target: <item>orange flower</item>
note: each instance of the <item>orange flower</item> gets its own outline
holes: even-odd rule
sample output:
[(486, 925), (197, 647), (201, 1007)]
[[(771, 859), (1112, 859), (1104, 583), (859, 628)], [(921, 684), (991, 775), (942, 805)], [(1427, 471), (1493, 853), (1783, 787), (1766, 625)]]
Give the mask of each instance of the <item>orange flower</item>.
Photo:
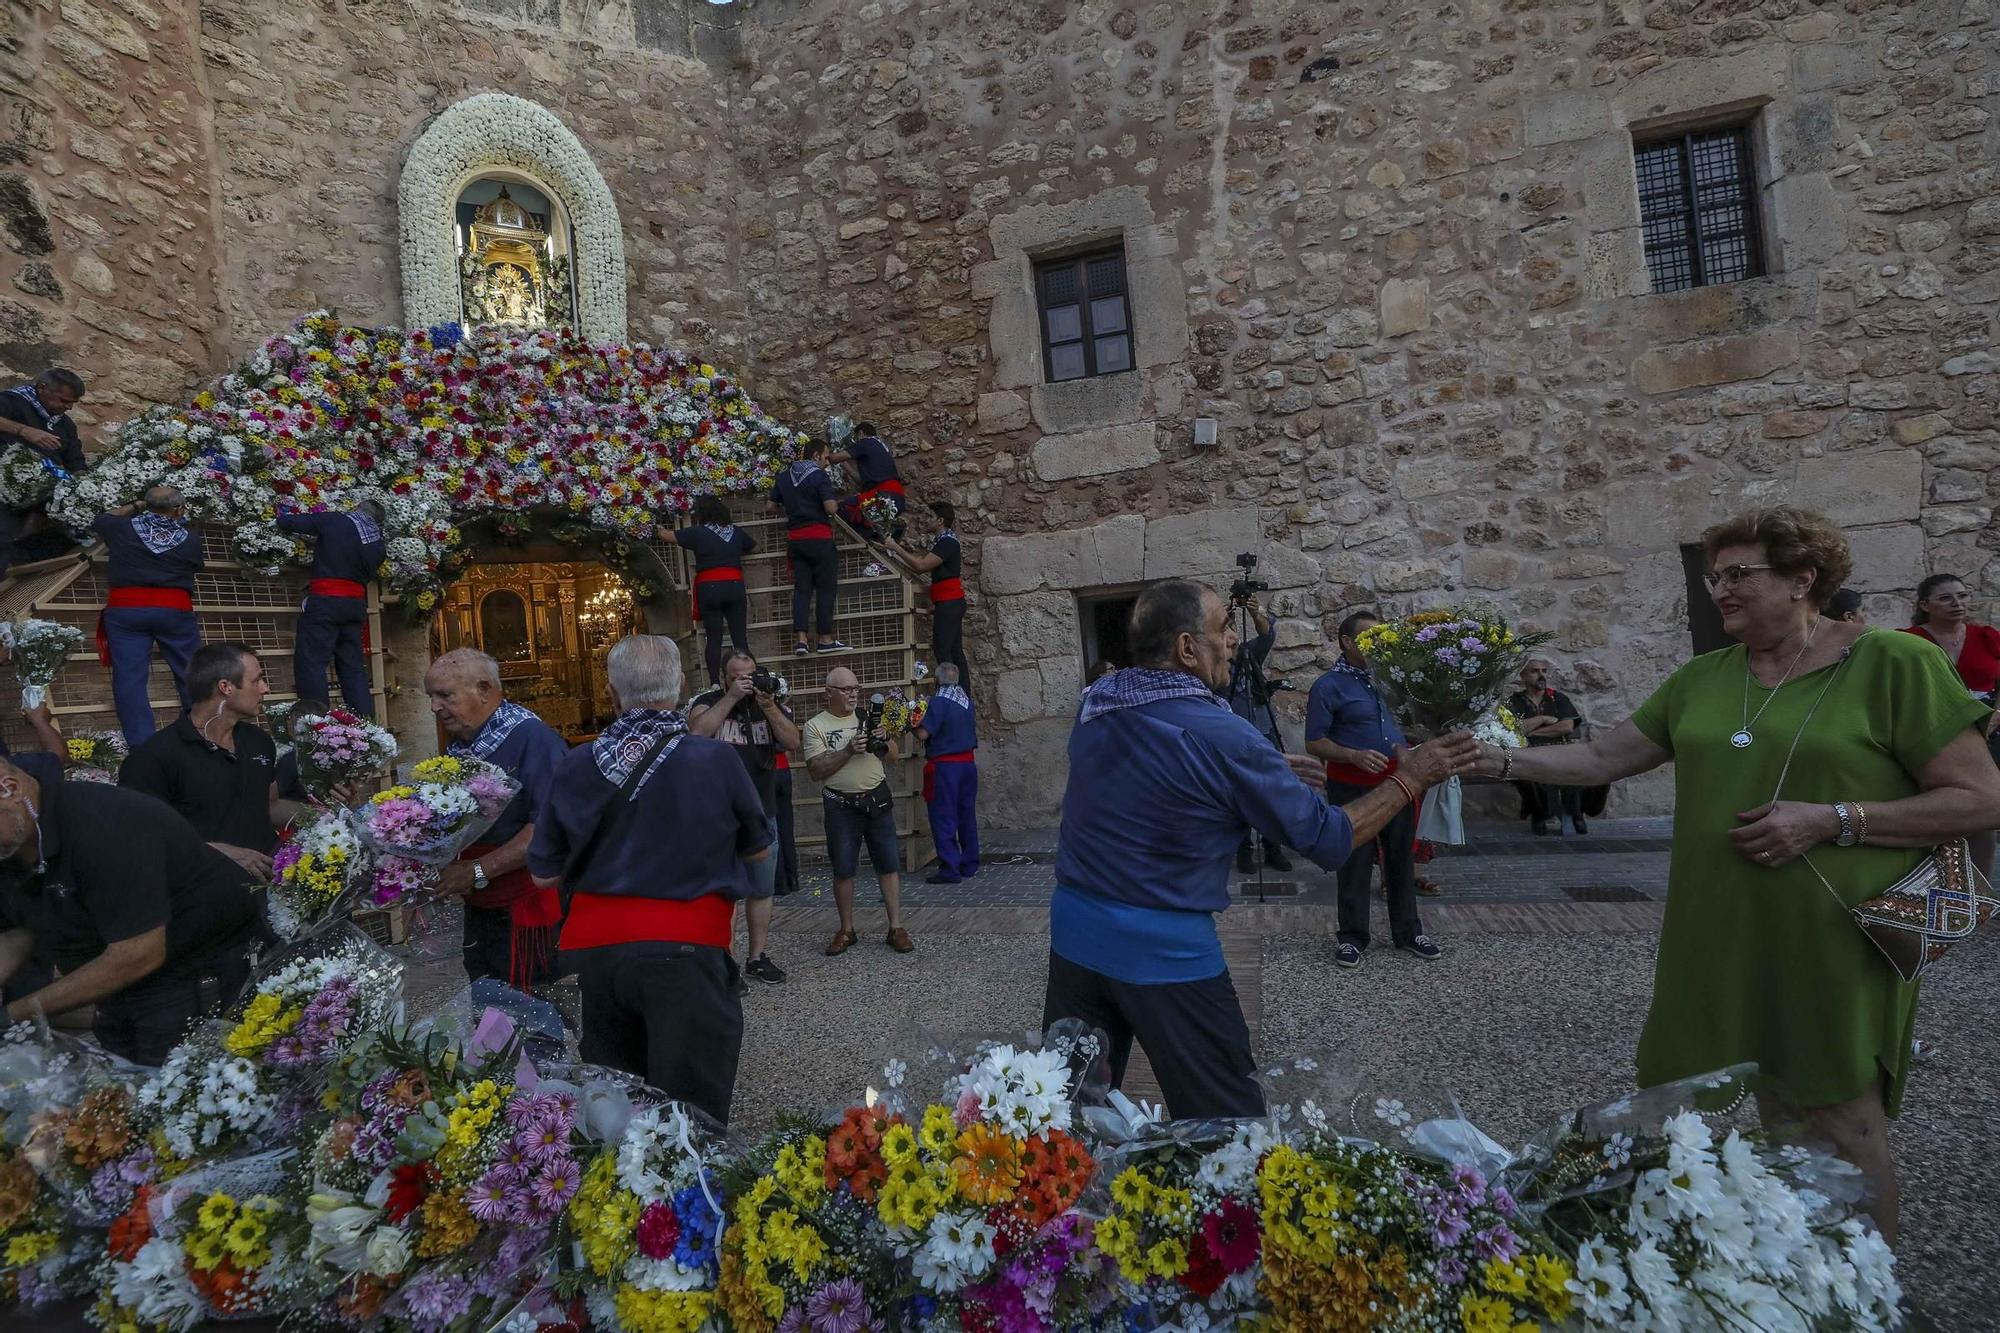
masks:
[(150, 1185), (143, 1184), (138, 1187), (129, 1209), (111, 1223), (108, 1234), (108, 1252), (116, 1259), (128, 1263), (135, 1259), (139, 1251), (152, 1237), (149, 1209)]
[(1013, 1196), (1022, 1179), (1021, 1147), (1018, 1142), (1002, 1131), (982, 1123), (976, 1123), (960, 1134), (957, 1140), (958, 1155), (953, 1159), (953, 1169), (957, 1177), (960, 1193), (971, 1202), (982, 1204), (1002, 1203)]
[(255, 1296), (243, 1273), (225, 1258), (213, 1270), (202, 1270), (190, 1260), (184, 1266), (186, 1274), (196, 1289), (215, 1311), (226, 1314), (248, 1313), (256, 1308)]

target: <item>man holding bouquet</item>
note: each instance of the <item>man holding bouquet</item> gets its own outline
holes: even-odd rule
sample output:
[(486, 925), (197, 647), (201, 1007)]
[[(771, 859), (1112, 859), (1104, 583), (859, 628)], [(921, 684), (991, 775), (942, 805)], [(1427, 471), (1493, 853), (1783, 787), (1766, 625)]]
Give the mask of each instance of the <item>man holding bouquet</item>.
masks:
[[(1339, 661), (1310, 688), (1305, 729), (1307, 753), (1325, 762), (1326, 794), (1331, 802), (1353, 801), (1397, 779), (1406, 738), (1373, 681), (1357, 638), (1381, 620), (1371, 612), (1354, 611), (1338, 628)], [(1372, 837), (1359, 838), (1338, 871), (1336, 964), (1346, 969), (1359, 966), (1370, 937), (1370, 889), (1379, 848), (1393, 944), (1428, 962), (1441, 958), (1441, 949), (1424, 934), (1416, 903), (1415, 849), (1416, 805), (1414, 800), (1398, 809)]]
[(1311, 790), (1325, 780), (1317, 760), (1283, 754), (1221, 699), (1237, 644), (1226, 601), (1212, 589), (1174, 578), (1142, 591), (1132, 610), (1127, 642), (1139, 665), (1107, 675), (1087, 688), (1071, 739), (1051, 917), (1051, 947), (1043, 1024), (1075, 1016), (1107, 1034), (1112, 1084), (1121, 1082), (1134, 1038), (1146, 1052), (1174, 1118), (1249, 1117), (1265, 1113), (1246, 1029), (1213, 920), (1230, 903), (1231, 859), (1247, 833), (1257, 832), (1332, 870), (1410, 808), (1424, 788), (1471, 767), (1478, 750), (1470, 735), (1456, 734), (1407, 752), (1398, 772), (1339, 809), (1325, 804)]
[[(67, 413), (85, 394), (85, 383), (74, 371), (55, 366), (42, 372), (35, 380), (0, 392), (0, 450), (17, 443), (30, 450), (54, 476), (77, 475), (88, 468), (76, 426)], [(0, 506), (0, 576), (11, 566), (17, 534), (33, 511)]]
[(554, 935), (562, 915), (556, 890), (535, 885), (526, 868), (536, 815), (548, 798), (557, 768), (569, 748), (560, 735), (527, 708), (504, 698), (497, 660), (474, 648), (458, 648), (436, 658), (426, 674), (425, 687), (433, 713), (451, 739), (446, 749), (454, 757), (479, 759), (498, 766), (521, 785), (518, 793), (478, 842), (466, 848), (459, 859), (442, 868), (439, 892), (464, 898), (463, 960), (469, 981), (497, 978), (522, 991), (555, 979)]

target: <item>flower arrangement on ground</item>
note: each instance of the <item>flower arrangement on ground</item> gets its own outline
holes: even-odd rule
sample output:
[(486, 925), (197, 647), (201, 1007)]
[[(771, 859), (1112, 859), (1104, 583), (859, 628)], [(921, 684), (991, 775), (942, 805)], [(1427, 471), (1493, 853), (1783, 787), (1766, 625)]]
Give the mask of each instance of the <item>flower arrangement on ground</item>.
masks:
[(1495, 711), (1503, 689), (1512, 681), (1529, 652), (1552, 637), (1545, 633), (1516, 633), (1497, 612), (1458, 608), (1418, 612), (1402, 619), (1382, 622), (1363, 631), (1357, 641), (1381, 690), (1405, 723), (1432, 736), (1471, 725)]
[(65, 776), (71, 780), (115, 783), (130, 748), (121, 733), (113, 731), (85, 730), (64, 737), (65, 758), (69, 766)]
[(291, 830), (272, 854), (272, 880), (267, 899), (271, 927), (281, 940), (296, 940), (335, 916), (369, 878), (368, 862), (349, 814), (328, 812), (313, 816)]
[(360, 811), (362, 839), (373, 856), (368, 893), (370, 904), (380, 907), (420, 897), (436, 885), (435, 868), (454, 859), (494, 822), (519, 790), (519, 784), (497, 766), (478, 759), (437, 756), (414, 765), (407, 780), (374, 794)]
[(76, 530), (160, 480), (180, 487), (195, 518), (227, 524), (240, 554), (255, 568), (303, 554), (275, 528), (276, 506), (343, 506), (372, 495), (386, 506), (385, 582), (414, 617), (430, 614), (460, 542), (457, 521), (489, 513), (547, 511), (572, 516), (602, 530), (641, 536), (665, 513), (688, 510), (696, 493), (765, 490), (776, 471), (797, 456), (802, 439), (764, 414), (729, 375), (679, 353), (642, 345), (592, 345), (568, 331), (446, 325), (430, 330), (356, 329), (318, 311), (269, 340), (185, 406), (156, 408), (124, 424), (90, 471), (58, 485), (49, 510)]
[(32, 711), (47, 702), (48, 690), (70, 655), (81, 647), (85, 635), (76, 626), (18, 614), (11, 622), (0, 623), (0, 646), (10, 653), (21, 690), (21, 706), (24, 711)]
[(694, 1333), (714, 1318), (720, 1258), (717, 1244), (727, 1206), (721, 1180), (704, 1162), (704, 1154), (719, 1155), (720, 1145), (696, 1126), (683, 1107), (672, 1104), (648, 1107), (634, 1114), (615, 1143), (607, 1146), (590, 1165), (569, 1208), (568, 1226), (576, 1238), (582, 1271), (576, 1284), (594, 1327), (624, 1333)]
[(324, 800), (337, 788), (370, 781), (394, 763), (399, 747), (393, 735), (383, 727), (348, 710), (336, 708), (323, 715), (301, 719), (292, 730), (298, 756), (300, 781), (314, 797)]

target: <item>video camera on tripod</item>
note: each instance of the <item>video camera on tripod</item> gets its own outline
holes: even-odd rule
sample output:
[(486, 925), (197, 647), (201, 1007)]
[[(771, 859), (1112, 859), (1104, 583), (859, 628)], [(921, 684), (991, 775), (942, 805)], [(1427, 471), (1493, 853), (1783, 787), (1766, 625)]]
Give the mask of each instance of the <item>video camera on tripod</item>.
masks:
[(1246, 605), (1253, 595), (1271, 590), (1269, 583), (1251, 578), (1258, 563), (1258, 557), (1252, 553), (1241, 553), (1235, 559), (1235, 563), (1243, 572), (1230, 586), (1229, 599), (1233, 607)]

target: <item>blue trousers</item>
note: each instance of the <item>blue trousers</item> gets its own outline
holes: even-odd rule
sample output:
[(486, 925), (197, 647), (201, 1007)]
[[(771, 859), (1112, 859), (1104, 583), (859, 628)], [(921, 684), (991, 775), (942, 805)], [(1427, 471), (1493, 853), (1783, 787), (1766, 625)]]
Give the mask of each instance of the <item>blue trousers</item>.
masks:
[(296, 631), (294, 657), (294, 685), (299, 698), (327, 698), (328, 694), (327, 664), (331, 658), (346, 707), (361, 717), (372, 717), (372, 683), (362, 642), (367, 610), (366, 599), (309, 595), (304, 601)]
[(191, 657), (202, 642), (194, 613), (160, 607), (112, 607), (102, 613), (111, 664), (113, 695), (120, 726), (127, 743), (135, 748), (157, 730), (147, 687), (153, 646), (156, 642), (172, 673), (182, 709), (189, 705), (185, 679)]
[(978, 785), (977, 766), (973, 763), (939, 763), (928, 766), (927, 806), (941, 872), (967, 879), (978, 873), (979, 861), (976, 804)]

